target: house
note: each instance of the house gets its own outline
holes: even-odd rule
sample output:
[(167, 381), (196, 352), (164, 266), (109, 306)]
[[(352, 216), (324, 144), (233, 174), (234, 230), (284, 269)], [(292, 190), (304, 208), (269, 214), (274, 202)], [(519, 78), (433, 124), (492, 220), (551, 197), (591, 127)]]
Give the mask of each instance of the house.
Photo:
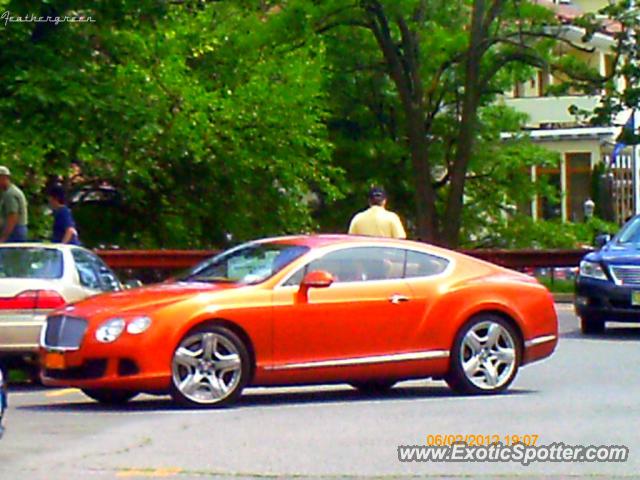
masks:
[[(527, 114), (529, 118), (527, 128), (533, 141), (560, 154), (560, 163), (552, 168), (534, 168), (530, 173), (534, 179), (539, 175), (546, 175), (552, 185), (556, 185), (561, 193), (561, 202), (554, 202), (545, 198), (534, 198), (529, 205), (521, 205), (519, 209), (537, 219), (560, 219), (564, 221), (584, 221), (585, 202), (594, 196), (594, 170), (602, 161), (607, 166), (609, 195), (599, 201), (610, 201), (611, 220), (621, 222), (633, 213), (633, 190), (631, 186), (631, 148), (625, 148), (612, 163), (611, 154), (622, 126), (632, 113), (628, 112), (609, 126), (593, 127), (569, 112), (571, 106), (590, 111), (599, 103), (600, 95), (585, 95), (571, 91), (565, 96), (550, 96), (547, 92), (548, 87), (559, 81), (550, 72), (540, 70), (527, 82), (518, 84), (501, 100), (507, 105)], [(563, 37), (582, 47), (588, 47), (589, 52), (582, 51), (563, 43), (558, 46), (562, 53), (576, 56), (604, 75), (611, 74), (614, 65), (613, 36), (616, 26), (610, 22), (603, 31), (594, 35), (588, 45), (582, 44), (583, 30), (572, 24), (572, 20), (586, 12), (596, 12), (608, 4), (608, 0), (536, 0), (555, 10), (562, 24), (561, 29)]]

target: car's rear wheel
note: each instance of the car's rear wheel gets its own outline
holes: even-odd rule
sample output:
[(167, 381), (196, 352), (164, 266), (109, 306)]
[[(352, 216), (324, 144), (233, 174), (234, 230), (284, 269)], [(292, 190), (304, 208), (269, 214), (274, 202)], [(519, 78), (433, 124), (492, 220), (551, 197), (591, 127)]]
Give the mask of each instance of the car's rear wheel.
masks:
[(92, 399), (100, 403), (107, 405), (121, 405), (125, 404), (139, 394), (137, 392), (118, 390), (94, 389), (82, 389), (83, 393)]
[(379, 381), (374, 381), (354, 382), (350, 384), (359, 391), (364, 394), (371, 395), (380, 394), (388, 392), (394, 386), (396, 382), (391, 380), (389, 381), (377, 380)]
[(229, 329), (219, 326), (205, 326), (186, 335), (174, 352), (172, 363), (172, 372), (171, 395), (176, 402), (184, 406), (193, 407), (219, 407), (233, 402), (239, 397), (249, 378), (250, 372), (250, 358), (246, 347), (241, 339)]
[(580, 318), (581, 324), (581, 330), (583, 334), (589, 335), (596, 334), (600, 334), (604, 333), (605, 329), (605, 322), (602, 320), (589, 318), (584, 316)]
[(516, 376), (521, 360), (521, 349), (518, 336), (514, 329), (507, 321), (500, 317), (492, 314), (482, 314), (473, 318), (458, 332), (452, 352), (450, 370), (446, 378), (447, 383), (456, 392), (467, 394), (486, 394), (497, 393), (506, 389)]

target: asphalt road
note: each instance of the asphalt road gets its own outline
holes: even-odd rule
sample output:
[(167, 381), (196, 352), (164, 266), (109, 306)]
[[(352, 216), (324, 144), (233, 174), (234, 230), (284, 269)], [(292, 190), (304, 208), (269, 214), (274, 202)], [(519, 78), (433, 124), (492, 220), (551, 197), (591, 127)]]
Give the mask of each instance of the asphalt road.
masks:
[[(47, 479), (182, 478), (338, 478), (488, 477), (515, 475), (523, 478), (541, 476), (633, 477), (640, 474), (640, 327), (614, 326), (603, 336), (588, 339), (579, 335), (577, 322), (569, 305), (559, 305), (562, 338), (554, 357), (522, 369), (508, 394), (489, 397), (463, 397), (452, 395), (442, 382), (423, 381), (401, 384), (386, 395), (366, 398), (347, 386), (270, 390), (250, 389), (235, 408), (210, 411), (184, 411), (173, 406), (167, 398), (141, 397), (124, 408), (108, 409), (90, 401), (74, 390), (13, 389), (7, 421), (8, 432), (0, 443), (0, 480)], [(538, 444), (558, 442), (589, 445), (620, 444), (630, 447), (630, 457), (627, 463), (538, 463), (526, 467), (518, 464), (478, 463), (399, 463), (397, 445), (424, 444), (428, 434), (539, 435)]]

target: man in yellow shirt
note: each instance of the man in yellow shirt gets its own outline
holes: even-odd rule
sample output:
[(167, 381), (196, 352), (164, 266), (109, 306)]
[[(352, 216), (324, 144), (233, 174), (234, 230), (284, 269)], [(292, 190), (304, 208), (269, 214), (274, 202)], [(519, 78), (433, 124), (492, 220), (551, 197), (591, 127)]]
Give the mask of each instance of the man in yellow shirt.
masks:
[(402, 239), (406, 238), (406, 234), (402, 224), (397, 214), (386, 210), (387, 198), (385, 191), (380, 187), (373, 187), (369, 193), (369, 202), (370, 208), (355, 215), (351, 222), (348, 234), (382, 237), (400, 238)]

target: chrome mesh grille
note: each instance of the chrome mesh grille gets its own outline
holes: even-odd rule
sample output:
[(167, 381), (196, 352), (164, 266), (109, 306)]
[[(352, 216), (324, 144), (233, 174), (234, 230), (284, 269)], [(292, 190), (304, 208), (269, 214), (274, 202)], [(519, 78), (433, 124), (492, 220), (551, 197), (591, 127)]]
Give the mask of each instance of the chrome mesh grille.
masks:
[(610, 270), (613, 277), (616, 283), (622, 285), (640, 285), (640, 266), (610, 266)]
[(79, 348), (86, 332), (87, 328), (87, 321), (81, 318), (65, 316), (52, 316), (47, 319), (43, 340), (44, 346), (55, 348), (75, 349)]

